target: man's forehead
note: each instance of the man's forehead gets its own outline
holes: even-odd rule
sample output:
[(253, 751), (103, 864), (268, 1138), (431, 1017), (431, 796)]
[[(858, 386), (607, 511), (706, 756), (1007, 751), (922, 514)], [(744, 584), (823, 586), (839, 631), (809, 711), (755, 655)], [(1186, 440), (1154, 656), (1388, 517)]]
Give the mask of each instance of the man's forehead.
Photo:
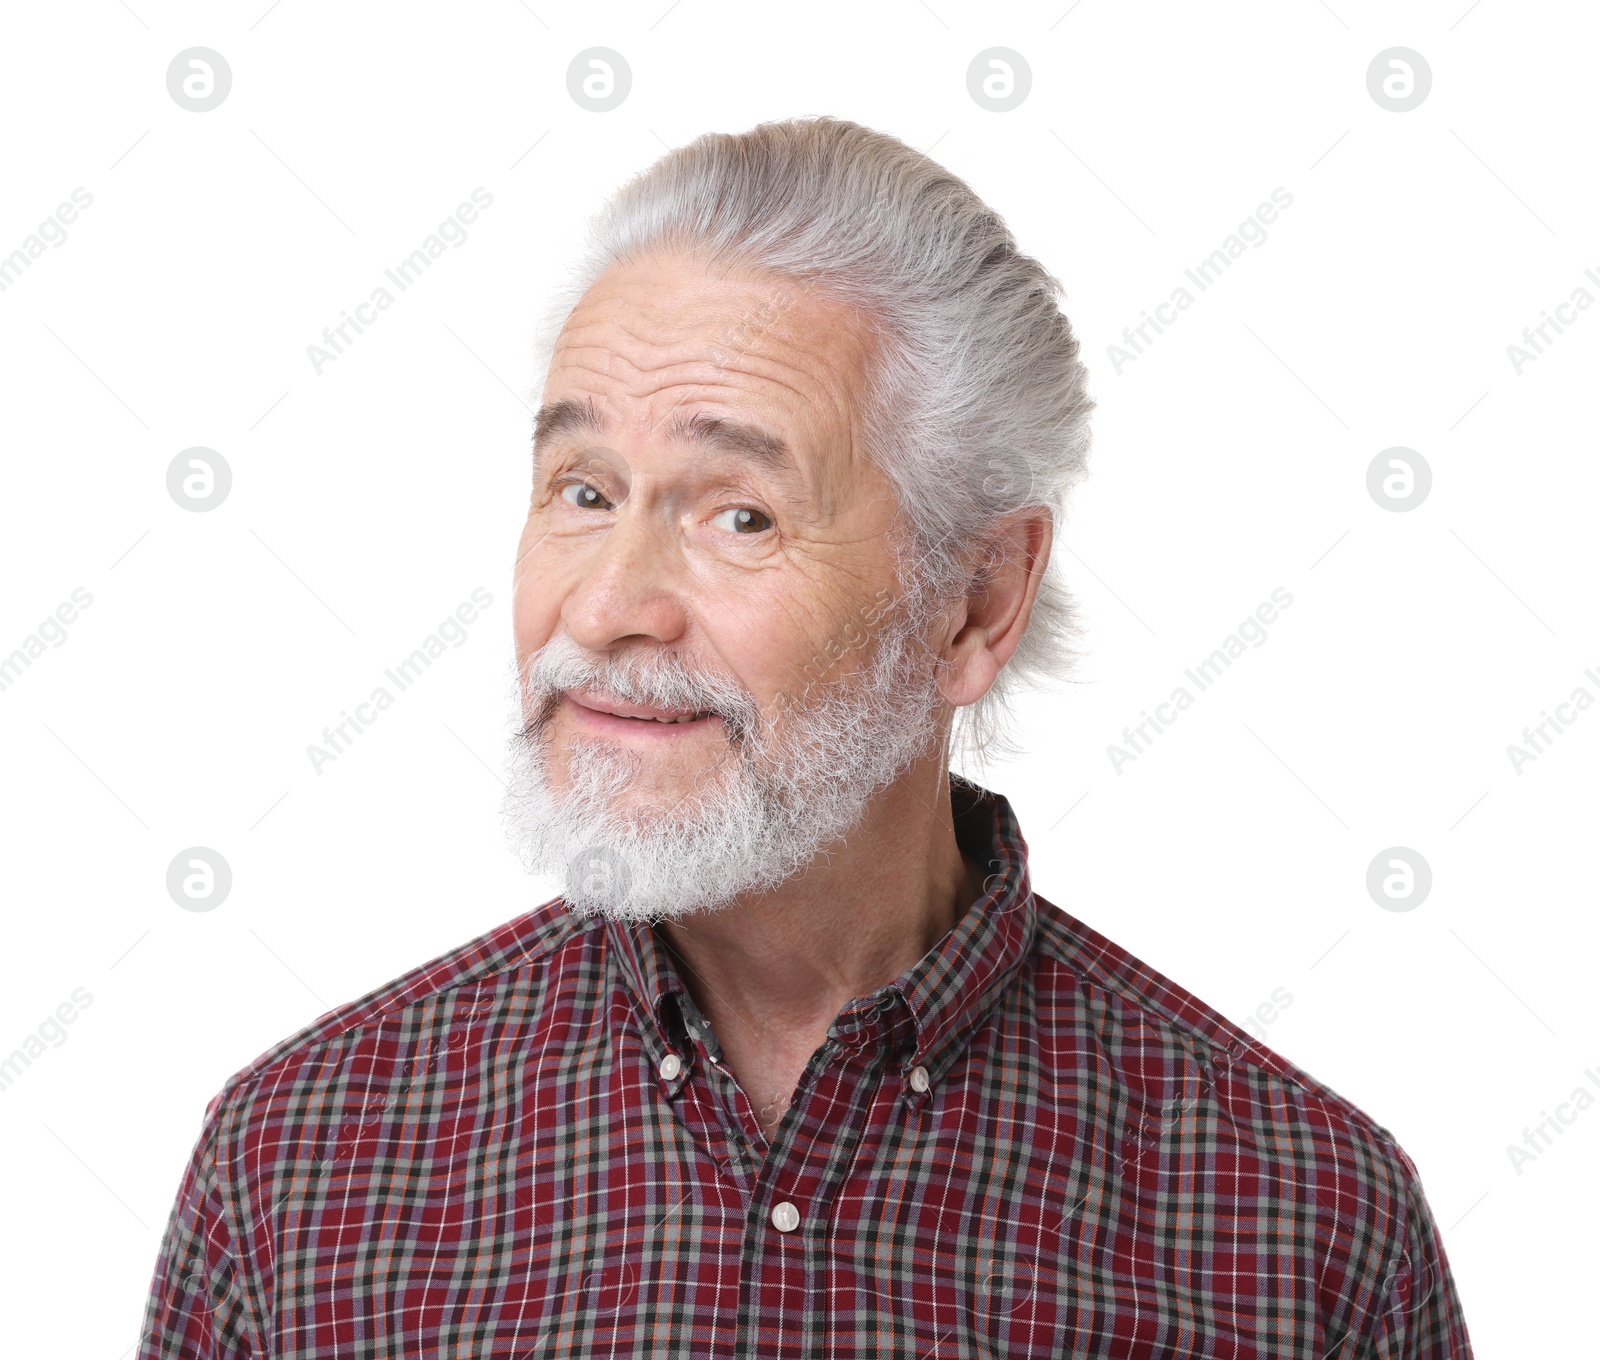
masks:
[(571, 442), (600, 442), (643, 434), (742, 459), (767, 472), (808, 484), (855, 464), (868, 340), (855, 311), (801, 280), (735, 270), (711, 272), (693, 258), (665, 254), (614, 266), (601, 275), (574, 308), (557, 342), (545, 397), (535, 425), (535, 459), (547, 449)]
[(710, 269), (691, 256), (653, 255), (610, 267), (594, 282), (574, 307), (556, 342), (553, 368), (599, 368), (610, 378), (646, 389), (651, 382), (690, 376), (690, 369), (710, 385), (761, 387), (765, 398), (782, 404), (786, 396), (814, 399), (828, 390), (845, 389), (854, 394), (865, 371), (870, 339), (859, 312), (804, 280), (738, 268)]

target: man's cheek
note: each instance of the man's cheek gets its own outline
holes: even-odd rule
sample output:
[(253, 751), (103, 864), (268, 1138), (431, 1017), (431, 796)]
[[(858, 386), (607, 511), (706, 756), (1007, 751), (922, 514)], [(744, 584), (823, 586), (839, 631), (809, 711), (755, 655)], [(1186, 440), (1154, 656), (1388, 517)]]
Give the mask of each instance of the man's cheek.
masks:
[(559, 602), (546, 592), (526, 585), (520, 585), (513, 592), (512, 621), (514, 648), (520, 674), (525, 681), (530, 658), (550, 641), (560, 629)]
[(565, 551), (552, 541), (541, 542), (520, 555), (514, 574), (512, 596), (513, 624), (519, 646), (526, 643), (531, 649), (543, 645), (558, 629), (563, 605), (582, 582), (581, 556), (575, 551)]

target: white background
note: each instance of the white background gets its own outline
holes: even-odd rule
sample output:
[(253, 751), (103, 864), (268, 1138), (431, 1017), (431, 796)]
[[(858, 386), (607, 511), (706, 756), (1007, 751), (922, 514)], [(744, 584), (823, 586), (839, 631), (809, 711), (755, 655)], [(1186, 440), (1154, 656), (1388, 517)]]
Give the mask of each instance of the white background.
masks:
[[(584, 7), (503, 0), (438, 7), (105, 2), (7, 7), (0, 70), (5, 131), (0, 253), (11, 252), (79, 185), (94, 203), (0, 295), (6, 477), (0, 507), (0, 656), (82, 587), (94, 603), (0, 695), (5, 800), (0, 1055), (21, 1044), (78, 987), (93, 1001), (0, 1096), (5, 1198), (0, 1315), (6, 1353), (120, 1360), (134, 1341), (162, 1225), (209, 1096), (258, 1053), (323, 1012), (545, 900), (554, 887), (525, 878), (499, 829), (510, 569), (527, 493), (532, 323), (602, 197), (673, 144), (780, 116), (828, 112), (895, 133), (964, 176), (1064, 283), (1098, 399), (1092, 468), (1060, 539), (1088, 631), (1078, 683), (1025, 704), (1026, 758), (983, 773), (1018, 808), (1042, 892), (1240, 1022), (1283, 987), (1266, 1042), (1391, 1128), (1421, 1169), (1481, 1356), (1571, 1353), (1594, 1277), (1600, 1110), (1586, 1110), (1519, 1173), (1506, 1148), (1600, 1073), (1594, 978), (1596, 708), (1518, 772), (1506, 748), (1597, 670), (1594, 395), (1600, 307), (1586, 313), (1518, 374), (1506, 348), (1600, 269), (1600, 203), (1594, 177), (1600, 23), (1592, 6), (1479, 1), (1184, 4), (822, 3), (764, 8), (696, 0)], [(319, 375), (305, 351), (479, 185), (494, 196), (468, 235)], [(494, 606), (343, 755), (316, 773), (306, 748), (480, 586)], [(1107, 350), (1280, 185), (1294, 196), (1267, 236), (1120, 374)], [(1106, 749), (1278, 587), (1295, 599), (1253, 648), (1131, 764), (1115, 768)], [(180, 911), (164, 886), (168, 863), (188, 846), (212, 846), (232, 865), (233, 890), (214, 912)], [(1373, 456), (1396, 444), (1419, 451), (1434, 473), (1431, 495), (1407, 514), (1381, 509), (1365, 488)], [(1415, 911), (1382, 911), (1364, 886), (1368, 863), (1391, 845), (1424, 855), (1434, 888)], [(568, 62), (592, 45), (623, 53), (634, 85), (618, 110), (594, 114), (567, 94)], [(168, 463), (196, 444), (224, 455), (234, 486), (216, 511), (186, 512), (166, 492)], [(233, 89), (213, 112), (180, 109), (165, 87), (169, 61), (197, 44), (227, 57)], [(995, 114), (968, 97), (967, 65), (993, 45), (1022, 53), (1034, 83), (1020, 108)], [(1424, 54), (1434, 83), (1419, 108), (1395, 114), (1368, 95), (1368, 63), (1397, 44)]]

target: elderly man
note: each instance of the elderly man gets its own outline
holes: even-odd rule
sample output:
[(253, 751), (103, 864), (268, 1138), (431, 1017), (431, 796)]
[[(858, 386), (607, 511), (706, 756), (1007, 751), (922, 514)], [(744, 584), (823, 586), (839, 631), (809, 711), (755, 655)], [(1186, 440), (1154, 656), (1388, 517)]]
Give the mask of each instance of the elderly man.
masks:
[(1030, 888), (1025, 844), (1007, 800), (949, 772), (953, 740), (992, 744), (1008, 685), (1062, 668), (1074, 633), (1070, 601), (1048, 569), (1054, 523), (1085, 463), (1090, 400), (1057, 283), (964, 184), (900, 141), (840, 120), (812, 118), (699, 139), (625, 186), (596, 221), (588, 261), (547, 326), (529, 511), (514, 570), (518, 708), (507, 816), (526, 861), (565, 884), (561, 897), (313, 1024), (236, 1075), (213, 1102), (167, 1231), (140, 1353), (147, 1357), (1045, 1357), (1323, 1357), (1465, 1360), (1471, 1353), (1445, 1256), (1413, 1165), (1386, 1129)]

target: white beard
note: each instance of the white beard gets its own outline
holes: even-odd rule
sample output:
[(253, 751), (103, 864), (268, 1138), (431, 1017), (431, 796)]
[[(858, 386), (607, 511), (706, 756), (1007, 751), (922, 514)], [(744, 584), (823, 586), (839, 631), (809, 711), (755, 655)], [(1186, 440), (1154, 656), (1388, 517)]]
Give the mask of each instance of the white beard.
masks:
[[(891, 611), (888, 624), (873, 638), (874, 658), (864, 675), (821, 680), (773, 722), (743, 687), (726, 677), (693, 673), (676, 654), (639, 652), (592, 659), (563, 633), (531, 655), (517, 691), (503, 814), (509, 837), (528, 871), (558, 877), (565, 902), (576, 914), (645, 923), (728, 907), (742, 896), (766, 894), (797, 874), (858, 824), (870, 799), (930, 749), (938, 730), (937, 662), (921, 642), (922, 601), (908, 598)], [(617, 808), (619, 794), (634, 788), (647, 756), (600, 738), (572, 738), (561, 790), (550, 781), (549, 723), (563, 691), (576, 689), (618, 701), (678, 711), (711, 711), (721, 716), (727, 746), (681, 802)]]

